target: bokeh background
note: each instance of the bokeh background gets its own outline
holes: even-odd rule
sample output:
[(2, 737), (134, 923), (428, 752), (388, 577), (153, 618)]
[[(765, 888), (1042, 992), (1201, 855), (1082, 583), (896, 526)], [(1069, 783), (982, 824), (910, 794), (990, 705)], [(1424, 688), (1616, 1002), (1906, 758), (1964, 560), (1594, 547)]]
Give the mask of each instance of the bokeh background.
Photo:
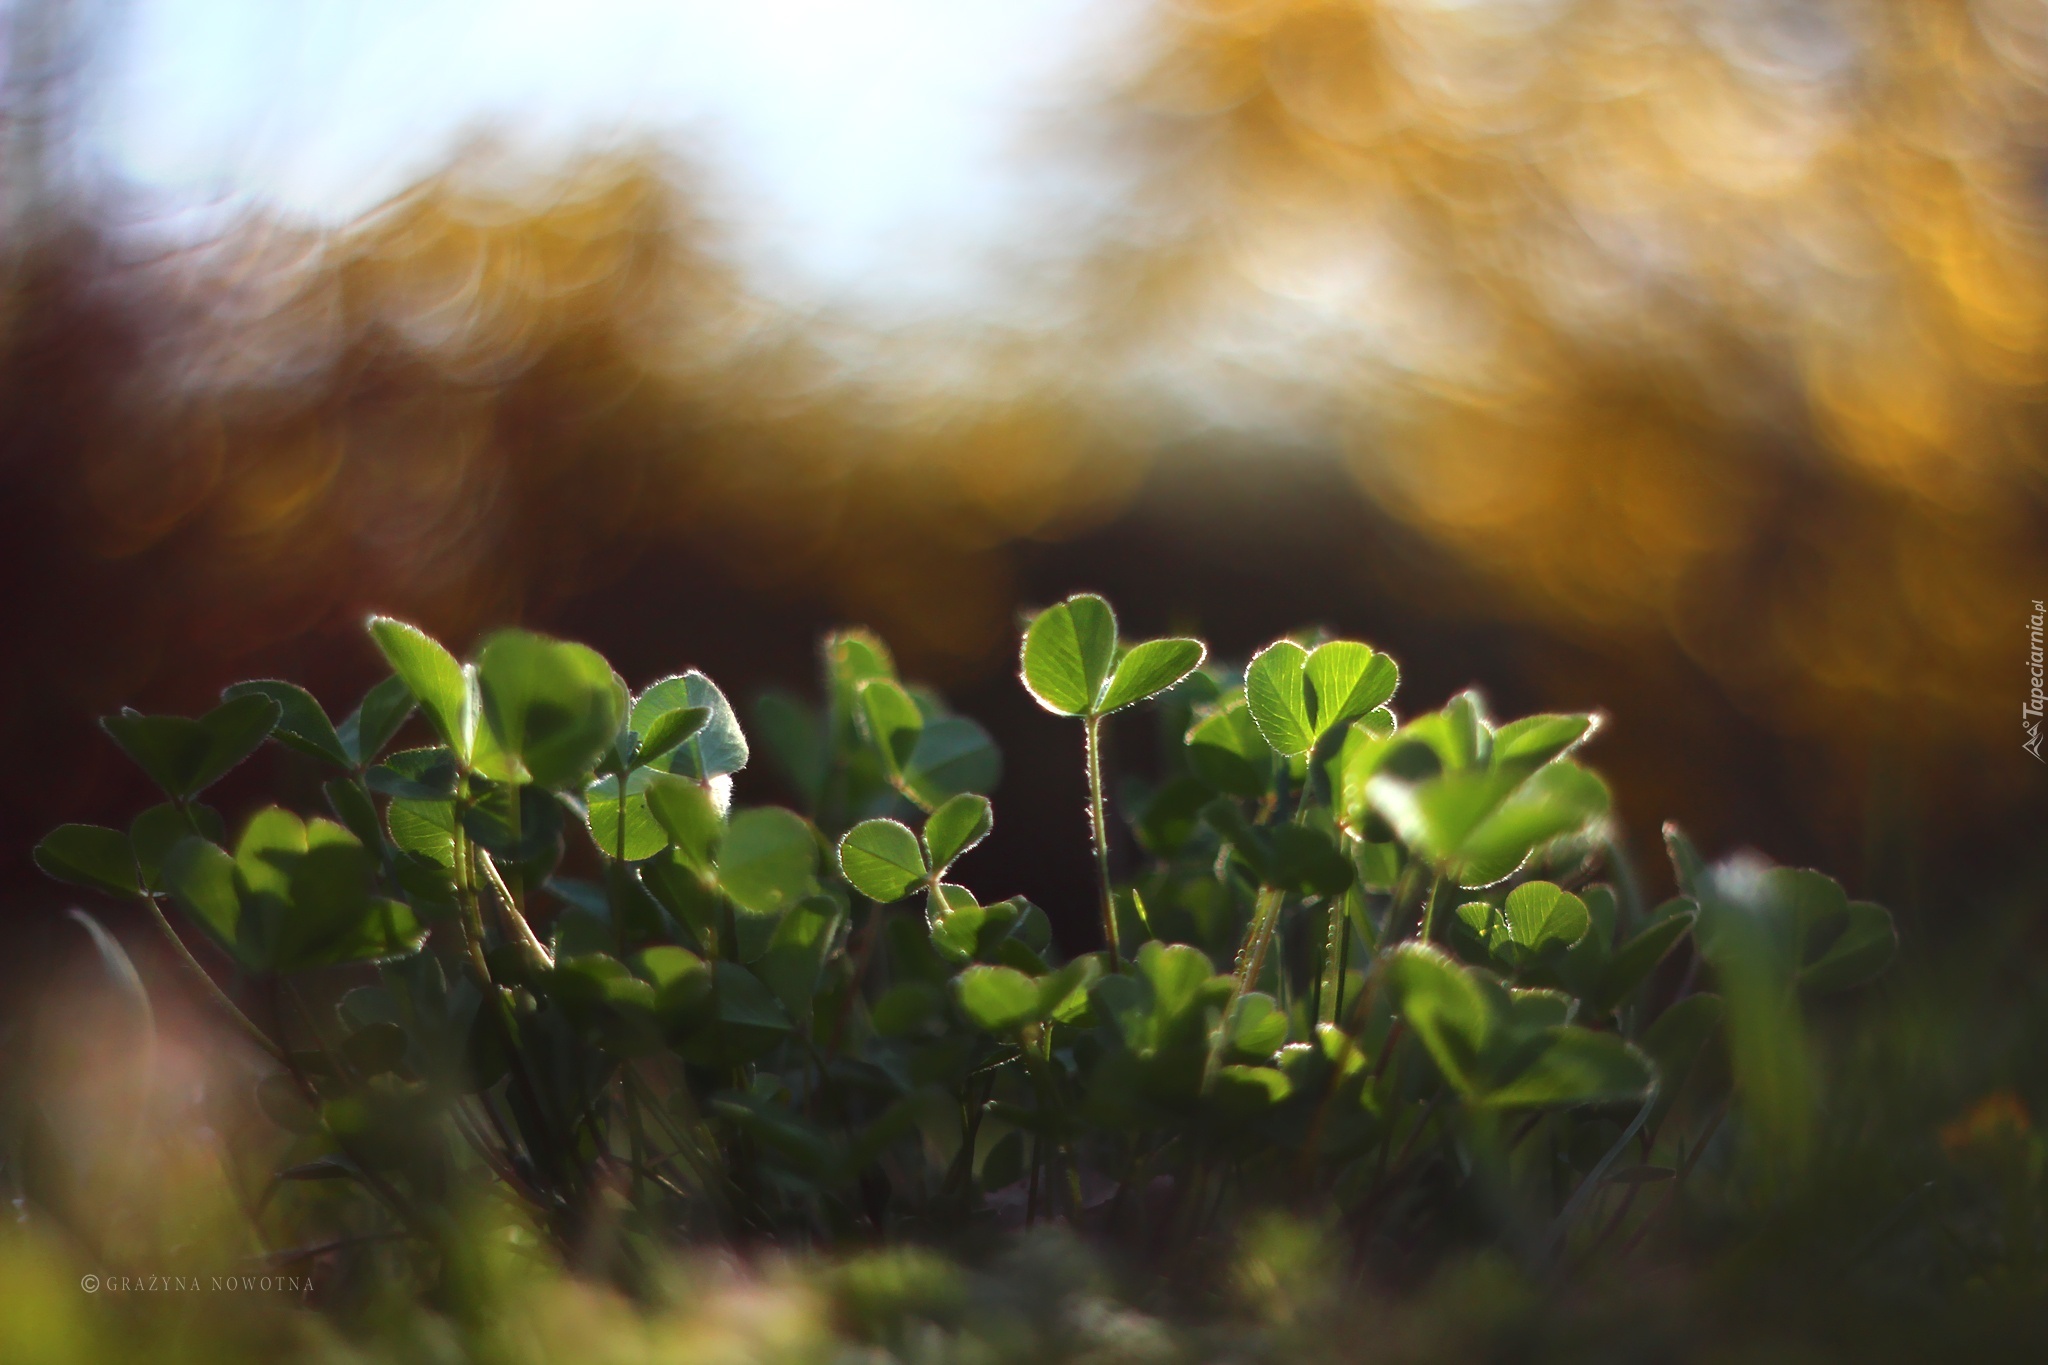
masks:
[[(1397, 653), (1411, 709), (1478, 683), (1501, 712), (1598, 706), (1612, 717), (1594, 752), (1645, 855), (1670, 817), (1715, 851), (1739, 844), (1826, 868), (1899, 910), (1909, 940), (1941, 936), (1984, 896), (2044, 885), (2048, 772), (2022, 751), (2030, 606), (2048, 587), (2048, 10), (2029, 0), (1075, 0), (714, 5), (18, 0), (6, 6), (0, 291), (0, 873), (9, 939), (56, 921), (27, 849), (60, 819), (119, 820), (143, 795), (92, 719), (123, 704), (193, 712), (239, 677), (290, 675), (344, 711), (378, 673), (359, 626), (370, 609), (413, 618), (459, 647), (508, 622), (587, 639), (638, 682), (696, 664), (737, 695), (810, 682), (819, 630), (864, 622), (1002, 739), (1010, 762), (977, 883), (1030, 894), (1084, 942), (1088, 873), (1076, 736), (1032, 708), (1013, 679), (1016, 613), (1082, 587), (1108, 592), (1136, 630), (1188, 629), (1241, 656), (1288, 628), (1321, 623)], [(776, 799), (766, 772), (743, 777), (741, 799)]]

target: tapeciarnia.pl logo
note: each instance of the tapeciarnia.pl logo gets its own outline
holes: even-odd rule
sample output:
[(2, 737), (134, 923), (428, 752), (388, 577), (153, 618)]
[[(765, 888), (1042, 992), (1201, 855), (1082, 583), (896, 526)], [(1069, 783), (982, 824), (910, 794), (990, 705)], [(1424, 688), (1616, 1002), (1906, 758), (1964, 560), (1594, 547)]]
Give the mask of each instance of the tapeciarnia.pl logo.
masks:
[(2048, 608), (2044, 608), (2044, 600), (2037, 599), (2032, 602), (2032, 613), (2029, 626), (2029, 670), (2031, 681), (2030, 695), (2023, 705), (2022, 723), (2027, 737), (2022, 748), (2038, 761), (2048, 762), (2042, 751), (2042, 716), (2048, 705), (2048, 693), (2044, 693), (2044, 648), (2043, 644), (2044, 618), (2048, 618)]

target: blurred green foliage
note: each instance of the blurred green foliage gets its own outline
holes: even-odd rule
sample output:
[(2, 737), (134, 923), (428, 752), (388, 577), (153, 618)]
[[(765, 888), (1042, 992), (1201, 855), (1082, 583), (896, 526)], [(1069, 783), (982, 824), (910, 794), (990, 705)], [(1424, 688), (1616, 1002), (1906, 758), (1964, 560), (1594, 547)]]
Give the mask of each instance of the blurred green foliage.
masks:
[[(1366, 1353), (1363, 1323), (1389, 1322), (1391, 1359), (1561, 1352), (1582, 1332), (1663, 1359), (1672, 1326), (1796, 1283), (1816, 1297), (1709, 1340), (1838, 1329), (1842, 1298), (1901, 1274), (1943, 1308), (1976, 1300), (1980, 1325), (2016, 1332), (2044, 1294), (2043, 1144), (2010, 1077), (1936, 1134), (1895, 1076), (1929, 1059), (1827, 1037), (1831, 996), (1878, 978), (1897, 950), (1890, 915), (1820, 875), (1741, 855), (1712, 863), (1667, 826), (1680, 896), (1651, 906), (1614, 838), (1607, 786), (1577, 758), (1599, 718), (1560, 714), (1494, 724), (1476, 692), (1404, 720), (1394, 663), (1359, 641), (1283, 638), (1238, 671), (1190, 640), (1122, 641), (1109, 603), (1081, 594), (1038, 614), (1024, 632), (1021, 681), (1046, 709), (1081, 720), (1106, 946), (1063, 956), (1042, 910), (1020, 897), (988, 902), (955, 877), (996, 825), (994, 745), (858, 631), (827, 638), (820, 699), (764, 698), (756, 736), (809, 800), (806, 811), (736, 805), (731, 784), (754, 750), (725, 694), (696, 672), (632, 691), (595, 652), (526, 632), (500, 632), (467, 664), (402, 622), (370, 622), (393, 676), (337, 725), (310, 695), (279, 681), (242, 684), (199, 721), (123, 713), (106, 728), (169, 798), (125, 831), (64, 825), (36, 850), (52, 876), (144, 904), (215, 1010), (247, 1037), (245, 1120), (193, 1136), (229, 1177), (144, 1229), (25, 1071), (6, 1109), (23, 1281), (99, 1273), (121, 1286), (88, 1313), (70, 1288), (0, 1320), (30, 1350), (79, 1359), (218, 1289), (132, 1289), (135, 1278), (270, 1273), (329, 1317), (275, 1303), (189, 1328), (208, 1354), (336, 1351), (350, 1332), (388, 1353), (546, 1359), (559, 1350), (825, 1356), (862, 1342), (907, 1359)], [(332, 819), (264, 808), (230, 842), (202, 790), (269, 737), (326, 766)], [(1142, 701), (1153, 711), (1156, 761), (1109, 800), (1097, 755), (1106, 718)], [(95, 934), (110, 973), (151, 1014), (119, 943)], [(164, 913), (178, 912), (229, 973), (220, 981)], [(1115, 878), (1109, 844), (1133, 836), (1143, 856)], [(1649, 1286), (1674, 1316), (1651, 1325), (1632, 1286)], [(430, 743), (396, 750), (412, 704)], [(1434, 1286), (1418, 1299), (1380, 1300), (1401, 1280)], [(1659, 1280), (1702, 1255), (1717, 1274)]]

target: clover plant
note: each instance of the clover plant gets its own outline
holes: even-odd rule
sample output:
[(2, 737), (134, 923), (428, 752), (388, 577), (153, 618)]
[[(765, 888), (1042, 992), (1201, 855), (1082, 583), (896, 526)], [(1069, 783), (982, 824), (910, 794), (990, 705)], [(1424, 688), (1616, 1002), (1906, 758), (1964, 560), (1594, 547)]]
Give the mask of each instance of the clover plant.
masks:
[[(959, 865), (993, 829), (1000, 759), (986, 731), (898, 673), (884, 644), (861, 631), (827, 638), (818, 700), (778, 691), (760, 698), (748, 733), (718, 686), (690, 670), (634, 690), (593, 650), (519, 630), (492, 634), (466, 663), (412, 625), (375, 617), (368, 634), (392, 672), (338, 722), (306, 691), (280, 680), (238, 684), (204, 717), (112, 715), (105, 732), (164, 792), (125, 829), (66, 824), (35, 849), (49, 875), (144, 907), (210, 1000), (267, 1058), (256, 1098), (277, 1129), (272, 1187), (251, 1213), (265, 1239), (383, 1238), (445, 1254), (463, 1201), (492, 1192), (522, 1204), (568, 1248), (611, 1218), (632, 1238), (839, 1240), (1057, 1217), (1119, 1235), (1190, 1238), (1252, 1203), (1315, 1196), (1360, 1240), (1400, 1222), (1445, 1239), (1481, 1226), (1538, 1255), (1592, 1246), (1624, 1220), (1639, 1185), (1690, 1176), (1711, 1139), (1723, 1178), (1796, 1173), (1809, 1159), (1819, 1081), (1804, 1041), (1804, 999), (1869, 981), (1895, 951), (1890, 917), (1820, 874), (1738, 857), (1711, 865), (1670, 828), (1678, 894), (1656, 906), (1637, 900), (1605, 783), (1578, 759), (1598, 717), (1542, 714), (1496, 725), (1475, 692), (1402, 716), (1394, 661), (1358, 640), (1281, 638), (1236, 670), (1189, 638), (1123, 643), (1109, 603), (1084, 593), (1032, 617), (1022, 640), (1021, 681), (1040, 706), (1079, 722), (1099, 903), (1060, 924), (1099, 923), (1099, 941), (1061, 941), (1045, 911), (1022, 897), (969, 889)], [(202, 796), (267, 741), (323, 774), (325, 811), (263, 807), (231, 821)], [(1158, 722), (1157, 761), (1111, 797), (1100, 763), (1103, 722), (1143, 704)], [(803, 800), (798, 811), (738, 799), (758, 743)], [(1004, 810), (1006, 837), (1030, 844), (1038, 812)], [(1132, 876), (1112, 878), (1111, 837), (1133, 840)]]

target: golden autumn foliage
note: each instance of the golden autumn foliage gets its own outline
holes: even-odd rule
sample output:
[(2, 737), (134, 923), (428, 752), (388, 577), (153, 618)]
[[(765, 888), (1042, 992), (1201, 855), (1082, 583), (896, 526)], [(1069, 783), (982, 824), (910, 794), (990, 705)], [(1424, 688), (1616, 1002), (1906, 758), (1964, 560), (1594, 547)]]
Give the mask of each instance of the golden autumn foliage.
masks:
[[(650, 147), (553, 167), (464, 158), (360, 222), (321, 232), (251, 216), (207, 241), (143, 261), (88, 218), (14, 252), (5, 374), (12, 579), (28, 585), (6, 615), (34, 665), (0, 684), (0, 741), (15, 756), (57, 757), (39, 716), (89, 714), (139, 697), (189, 707), (217, 674), (314, 665), (370, 606), (409, 614), (455, 640), (515, 618), (576, 629), (575, 613), (634, 579), (689, 577), (883, 630), (916, 674), (961, 682), (1003, 669), (1012, 613), (1045, 584), (1025, 585), (1019, 548), (1101, 532), (1149, 485), (1198, 505), (1216, 460), (1341, 465), (1368, 508), (1407, 526), (1441, 558), (1416, 570), (1366, 527), (1274, 525), (1275, 541), (1319, 535), (1415, 616), (1495, 623), (1600, 662), (1609, 685), (1527, 654), (1536, 699), (1567, 706), (1633, 699), (1670, 731), (1634, 726), (1614, 769), (1640, 805), (1708, 818), (1670, 795), (1713, 787), (1725, 807), (1753, 780), (1708, 772), (1718, 722), (1686, 719), (1701, 678), (1755, 724), (1815, 753), (1809, 787), (1850, 808), (1885, 771), (1919, 772), (1930, 805), (1967, 779), (1977, 808), (2024, 801), (2033, 775), (2018, 751), (2025, 609), (2048, 582), (2048, 470), (2040, 394), (2048, 373), (2048, 18), (2022, 2), (1695, 5), (1666, 0), (1177, 0), (1150, 13), (1113, 84), (1065, 114), (1047, 155), (1121, 187), (1095, 218), (1019, 225), (1055, 261), (1030, 324), (974, 312), (903, 327), (775, 303), (745, 276), (689, 170)], [(1221, 520), (1268, 515), (1216, 492)]]
[(2013, 749), (2022, 610), (2048, 569), (2041, 386), (2048, 373), (2048, 209), (2043, 183), (2048, 17), (2026, 3), (1696, 6), (1656, 0), (1189, 1), (1169, 7), (1159, 52), (1122, 105), (1154, 163), (1144, 202), (1172, 231), (1133, 266), (1148, 282), (1126, 295), (1186, 352), (1236, 349), (1309, 404), (1367, 491), (1483, 568), (1514, 607), (1580, 636), (1668, 635), (1748, 705), (1798, 730), (1853, 743), (1910, 725), (1925, 741)]

